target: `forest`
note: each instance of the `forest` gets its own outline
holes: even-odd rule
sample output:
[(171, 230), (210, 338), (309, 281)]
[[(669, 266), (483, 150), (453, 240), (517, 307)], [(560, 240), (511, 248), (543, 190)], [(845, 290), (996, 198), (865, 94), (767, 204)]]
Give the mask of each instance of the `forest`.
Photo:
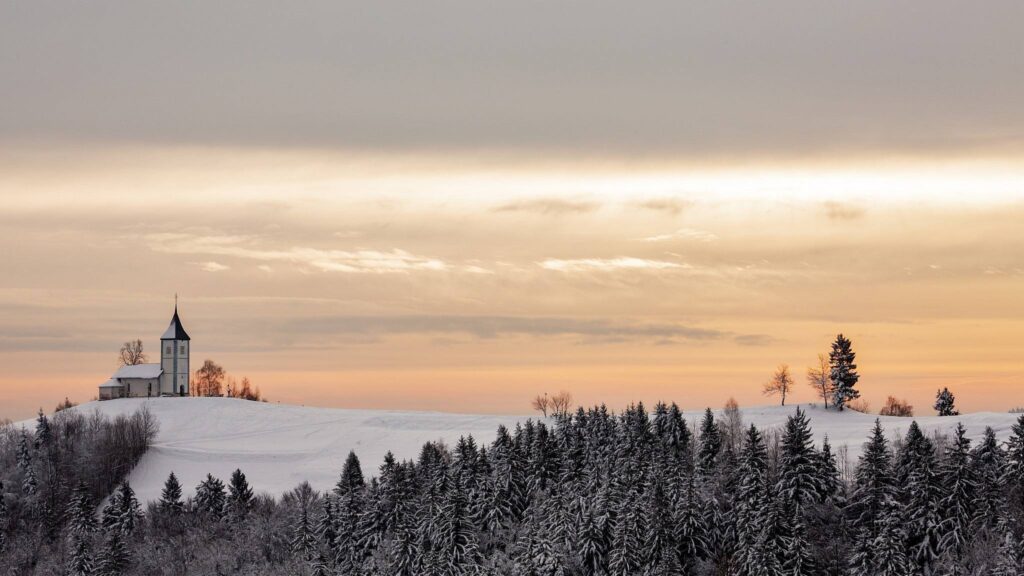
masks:
[(191, 574), (417, 576), (485, 574), (527, 576), (586, 575), (888, 576), (909, 575), (1020, 575), (1024, 503), (1024, 415), (1018, 421), (1008, 442), (1000, 443), (991, 429), (973, 446), (961, 425), (949, 436), (927, 436), (913, 423), (903, 437), (889, 437), (878, 422), (868, 435), (856, 465), (846, 467), (829, 444), (814, 445), (809, 419), (798, 407), (780, 431), (744, 426), (739, 411), (717, 417), (708, 409), (701, 421), (688, 425), (676, 405), (658, 404), (651, 413), (638, 404), (616, 413), (601, 406), (497, 430), (494, 441), (483, 447), (467, 436), (453, 446), (427, 442), (416, 460), (397, 461), (389, 452), (373, 477), (365, 478), (356, 453), (348, 455), (335, 488), (322, 494), (304, 483), (280, 497), (256, 493), (240, 469), (225, 481), (209, 475), (188, 499), (172, 473), (158, 502), (139, 503), (125, 477), (157, 432), (146, 413), (110, 420), (61, 411), (51, 419), (41, 414), (34, 432), (5, 427), (0, 435), (0, 574), (93, 575)]

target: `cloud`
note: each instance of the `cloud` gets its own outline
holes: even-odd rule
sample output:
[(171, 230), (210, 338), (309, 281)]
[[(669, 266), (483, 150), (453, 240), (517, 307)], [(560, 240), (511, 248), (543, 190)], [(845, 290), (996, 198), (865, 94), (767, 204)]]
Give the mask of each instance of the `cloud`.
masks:
[(598, 204), (594, 202), (562, 199), (558, 198), (537, 198), (512, 202), (495, 207), (494, 212), (528, 212), (546, 215), (560, 215), (591, 212), (598, 208)]
[(568, 335), (607, 339), (622, 338), (668, 338), (694, 340), (712, 340), (729, 337), (730, 333), (718, 330), (671, 323), (644, 323), (598, 319), (582, 319), (562, 317), (465, 316), (435, 315), (359, 316), (342, 315), (338, 316), (317, 316), (289, 321), (283, 328), (305, 333), (356, 334), (468, 334), (481, 338), (492, 338), (511, 335), (560, 336)]
[(694, 240), (706, 243), (717, 241), (719, 237), (713, 233), (696, 229), (686, 228), (682, 228), (671, 233), (658, 235), (642, 238), (644, 242), (659, 242), (675, 240)]
[(230, 269), (230, 267), (226, 265), (213, 261), (208, 261), (206, 262), (197, 263), (201, 270), (208, 272), (214, 273)]
[(594, 258), (574, 259), (547, 259), (537, 263), (543, 269), (567, 272), (607, 271), (626, 270), (664, 270), (689, 268), (689, 265), (659, 260), (654, 260), (631, 257), (619, 257), (607, 259)]
[(689, 208), (694, 205), (692, 201), (676, 198), (666, 197), (668, 198), (657, 198), (635, 203), (635, 206), (654, 211), (661, 211), (676, 215)]
[(850, 221), (862, 218), (866, 211), (861, 207), (852, 204), (834, 201), (828, 201), (822, 204), (826, 216), (830, 219), (836, 221)]
[(365, 273), (398, 273), (423, 270), (441, 271), (450, 268), (445, 262), (437, 259), (415, 255), (397, 248), (390, 251), (370, 250), (328, 250), (305, 247), (295, 247), (284, 250), (254, 248), (250, 246), (254, 240), (250, 237), (238, 236), (198, 236), (176, 233), (161, 233), (147, 236), (147, 242), (152, 250), (159, 252), (185, 254), (219, 255), (259, 261), (281, 261), (308, 266), (324, 272)]
[(774, 342), (776, 340), (772, 336), (763, 334), (749, 334), (747, 335), (738, 335), (733, 337), (733, 341), (737, 344), (744, 346), (765, 346)]

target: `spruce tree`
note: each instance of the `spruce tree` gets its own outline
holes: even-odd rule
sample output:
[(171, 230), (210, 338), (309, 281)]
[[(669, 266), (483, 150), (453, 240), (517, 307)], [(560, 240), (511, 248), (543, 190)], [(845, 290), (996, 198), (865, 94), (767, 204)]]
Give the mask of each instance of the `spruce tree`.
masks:
[(830, 376), (833, 392), (833, 404), (838, 410), (842, 411), (848, 402), (859, 397), (859, 393), (855, 387), (859, 379), (855, 362), (856, 355), (852, 348), (852, 342), (840, 333), (834, 342), (829, 356), (830, 368)]
[(923, 435), (915, 420), (911, 424), (898, 456), (895, 475), (903, 506), (902, 519), (907, 545), (907, 555), (920, 572), (929, 574), (937, 559), (940, 547), (939, 520), (939, 500), (941, 496), (941, 487), (936, 469), (937, 462), (933, 443)]
[(49, 447), (52, 442), (52, 428), (48, 419), (41, 408), (39, 408), (35, 433), (35, 446), (37, 449)]
[(17, 466), (22, 475), (22, 492), (31, 498), (35, 496), (38, 489), (38, 485), (30, 451), (26, 432), (22, 429), (17, 450)]
[(701, 474), (705, 477), (710, 477), (714, 471), (717, 457), (722, 447), (722, 442), (721, 433), (715, 421), (713, 412), (707, 407), (700, 429), (700, 444), (698, 456), (698, 468)]
[(96, 530), (97, 524), (94, 508), (87, 488), (83, 482), (79, 482), (72, 495), (66, 514), (68, 522), (68, 527), (71, 533), (79, 537), (84, 537)]
[(961, 422), (955, 430), (953, 441), (947, 448), (945, 458), (940, 467), (940, 476), (944, 493), (939, 505), (941, 514), (940, 527), (941, 540), (940, 545), (943, 552), (955, 563), (959, 563), (967, 549), (972, 519), (974, 515), (973, 506), (975, 495), (976, 482), (973, 477), (970, 460), (970, 442), (966, 437), (966, 430)]
[(227, 501), (229, 509), (233, 518), (237, 520), (242, 520), (247, 516), (252, 506), (254, 496), (253, 491), (249, 485), (245, 476), (238, 468), (231, 475), (228, 488), (229, 492)]
[(81, 534), (77, 534), (72, 537), (70, 545), (71, 551), (68, 560), (67, 571), (70, 576), (90, 576), (93, 572), (93, 566), (86, 539)]
[(819, 465), (813, 448), (811, 430), (805, 414), (798, 406), (794, 415), (788, 418), (782, 439), (782, 448), (777, 492), (797, 514), (803, 507), (818, 500), (819, 496), (823, 492), (822, 479), (819, 473)]
[(975, 500), (972, 506), (974, 513), (974, 520), (977, 525), (994, 528), (1007, 503), (1002, 478), (1002, 472), (1004, 465), (1005, 455), (996, 437), (994, 430), (990, 427), (986, 427), (983, 439), (972, 452), (970, 460), (972, 471), (972, 476), (975, 481)]
[(835, 499), (838, 495), (841, 487), (840, 474), (831, 447), (828, 437), (824, 436), (821, 450), (817, 454), (817, 468), (818, 484), (821, 491), (819, 497), (820, 500), (830, 500)]
[(332, 548), (335, 544), (336, 538), (336, 521), (334, 513), (334, 499), (329, 496), (324, 498), (321, 506), (321, 510), (316, 522), (315, 532), (318, 537), (328, 548)]
[(182, 492), (180, 484), (174, 472), (171, 471), (165, 483), (161, 493), (161, 498), (158, 505), (159, 509), (166, 514), (173, 515), (180, 514), (184, 509), (184, 505), (181, 498)]
[(991, 573), (991, 576), (1019, 576), (1024, 570), (1021, 559), (1021, 545), (1011, 528), (1004, 522), (1000, 522), (1000, 532), (1003, 536), (1000, 543)]
[(308, 504), (305, 502), (300, 502), (297, 517), (292, 527), (292, 536), (290, 542), (292, 552), (307, 561), (312, 559), (317, 546), (315, 531), (309, 516)]
[(1012, 433), (1008, 441), (1007, 445), (1002, 474), (1002, 483), (1007, 487), (1012, 504), (1019, 507), (1024, 507), (1024, 415), (1023, 413), (1012, 427)]
[(904, 534), (901, 528), (901, 519), (899, 507), (894, 501), (890, 501), (883, 513), (879, 531), (874, 543), (874, 575), (879, 576), (909, 576), (911, 572), (905, 548)]
[(939, 416), (955, 416), (960, 414), (955, 408), (955, 396), (948, 390), (950, 389), (944, 387), (941, 391), (937, 391), (934, 407)]
[(107, 534), (103, 549), (100, 554), (98, 565), (98, 573), (104, 576), (118, 576), (124, 573), (130, 564), (131, 558), (130, 551), (125, 543), (124, 536), (120, 530), (109, 530)]
[(4, 550), (6, 542), (6, 535), (9, 518), (8, 517), (8, 510), (4, 490), (4, 485), (2, 481), (0, 481), (0, 553)]
[(895, 491), (892, 474), (890, 452), (879, 420), (877, 418), (869, 440), (865, 445), (857, 467), (855, 485), (851, 498), (850, 509), (856, 525), (867, 532), (867, 539), (870, 543), (877, 537), (884, 511), (894, 497)]
[(197, 511), (208, 518), (219, 521), (224, 518), (226, 502), (226, 497), (224, 483), (220, 480), (208, 473), (206, 478), (197, 486), (195, 499)]
[(335, 494), (342, 496), (362, 489), (365, 485), (365, 481), (362, 472), (359, 460), (354, 451), (350, 451), (343, 466), (340, 478), (335, 488)]
[(122, 532), (125, 536), (131, 536), (138, 528), (143, 518), (143, 514), (139, 503), (127, 479), (123, 480), (118, 489), (118, 503), (116, 528)]

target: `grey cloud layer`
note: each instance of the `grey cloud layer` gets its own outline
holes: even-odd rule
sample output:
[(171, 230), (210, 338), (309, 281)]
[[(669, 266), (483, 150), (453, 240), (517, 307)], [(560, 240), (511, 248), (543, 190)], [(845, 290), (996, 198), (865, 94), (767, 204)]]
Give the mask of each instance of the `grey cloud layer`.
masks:
[(994, 0), (979, 7), (954, 0), (771, 3), (670, 1), (622, 2), (484, 3), (456, 0), (425, 3), (312, 0), (299, 6), (266, 0), (212, 3), (196, 0), (159, 4), (117, 0), (105, 3), (9, 2), (0, 13), (1, 128), (5, 138), (54, 138), (296, 146), (561, 150), (588, 153), (764, 153), (895, 148), (915, 151), (1021, 147), (1024, 89), (1018, 50), (1024, 7), (1018, 0)]

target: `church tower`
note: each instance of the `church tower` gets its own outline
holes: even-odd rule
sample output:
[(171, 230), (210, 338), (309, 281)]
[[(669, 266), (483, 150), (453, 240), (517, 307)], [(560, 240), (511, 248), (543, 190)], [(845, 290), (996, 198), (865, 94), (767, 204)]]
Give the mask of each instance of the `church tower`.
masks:
[(190, 338), (184, 329), (180, 321), (177, 308), (177, 296), (175, 302), (175, 310), (169, 326), (161, 337), (161, 359), (160, 394), (167, 394), (185, 396), (190, 395), (189, 384), (190, 368), (189, 364), (190, 344)]

